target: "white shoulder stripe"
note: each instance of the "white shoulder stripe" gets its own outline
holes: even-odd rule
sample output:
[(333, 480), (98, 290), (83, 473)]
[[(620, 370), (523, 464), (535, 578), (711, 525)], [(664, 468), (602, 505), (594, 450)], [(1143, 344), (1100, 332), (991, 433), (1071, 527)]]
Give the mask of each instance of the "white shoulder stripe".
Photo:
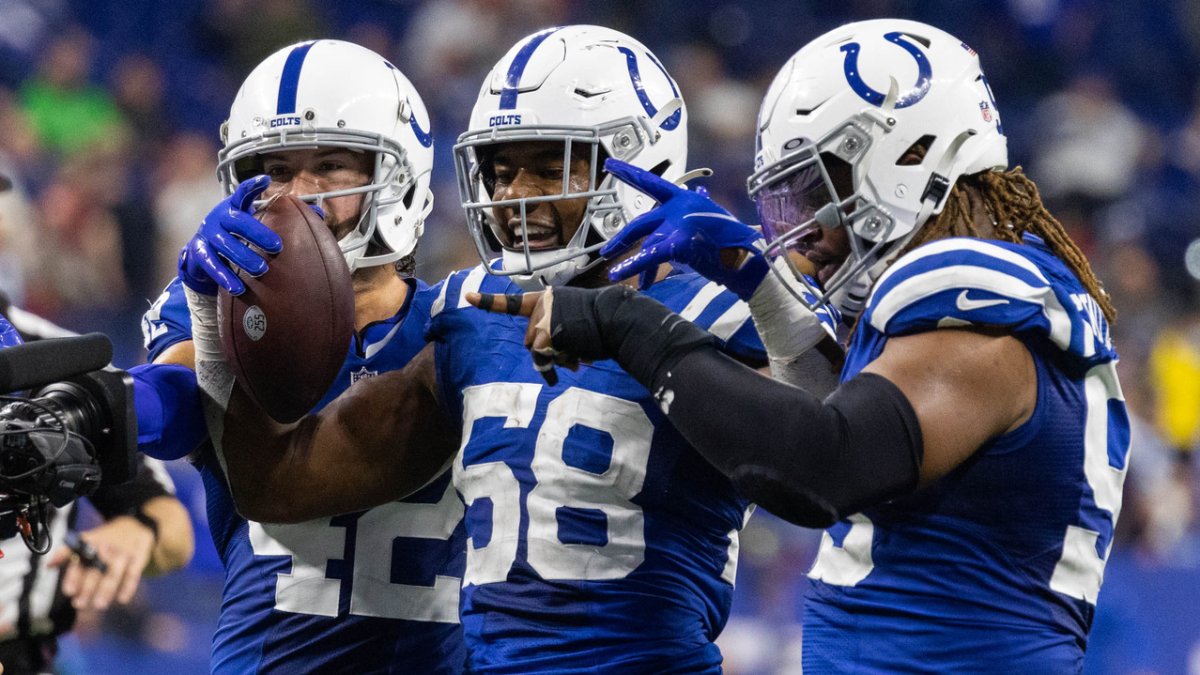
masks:
[(1071, 318), (1048, 283), (1041, 287), (1031, 286), (1010, 275), (993, 269), (972, 265), (958, 265), (939, 268), (909, 278), (894, 286), (871, 310), (871, 326), (885, 334), (887, 325), (894, 316), (915, 302), (948, 289), (978, 289), (1022, 301), (1040, 305), (1050, 325), (1050, 338), (1061, 350), (1069, 349), (1071, 338)]
[(686, 306), (680, 311), (680, 315), (686, 320), (694, 322), (712, 302), (716, 298), (726, 289), (723, 286), (715, 282), (710, 282), (701, 288)]
[(481, 265), (472, 269), (463, 283), (461, 287), (456, 307), (460, 309), (470, 306), (466, 299), (466, 294), (470, 292), (478, 292), (484, 280), (489, 272)]
[(925, 258), (949, 252), (966, 250), (993, 257), (1019, 267), (1045, 282), (1049, 283), (1039, 268), (1026, 258), (996, 244), (981, 240), (961, 238), (954, 238), (933, 242), (923, 245), (906, 255), (884, 273), (873, 287), (878, 289), (892, 276), (909, 265)]
[(725, 343), (750, 319), (750, 309), (745, 302), (739, 300), (715, 320), (708, 331)]
[(437, 297), (431, 306), (430, 315), (431, 318), (438, 315), (444, 309), (445, 305), (447, 292), (453, 275), (449, 275), (444, 281)]

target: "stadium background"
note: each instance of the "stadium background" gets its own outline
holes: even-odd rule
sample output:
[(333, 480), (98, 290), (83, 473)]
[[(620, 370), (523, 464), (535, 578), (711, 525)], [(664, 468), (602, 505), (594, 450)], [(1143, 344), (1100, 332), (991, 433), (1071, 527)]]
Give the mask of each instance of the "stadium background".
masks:
[[(311, 0), (0, 0), (0, 171), (16, 184), (0, 198), (0, 286), (15, 302), (75, 330), (104, 330), (117, 343), (116, 365), (130, 366), (143, 359), (137, 321), (173, 272), (176, 252), (220, 194), (214, 175), (218, 128), (241, 80), (260, 59), (283, 45), (315, 36), (357, 41), (390, 58), (414, 81), (431, 112), (436, 144), (436, 207), (420, 246), (418, 274), (429, 281), (476, 261), (457, 202), (450, 148), (467, 119), (483, 75), (517, 38), (546, 25), (594, 22), (624, 30), (654, 49), (677, 79), (691, 112), (691, 164), (717, 170), (709, 190), (742, 216), (752, 218), (742, 183), (751, 166), (756, 105), (775, 71), (802, 43), (842, 22), (895, 15), (934, 23), (964, 39), (979, 52), (1003, 113), (1013, 163), (1023, 165), (1105, 280), (1121, 314), (1114, 331), (1122, 356), (1122, 380), (1133, 418), (1135, 447), (1116, 544), (1092, 634), (1088, 673), (1200, 673), (1200, 541), (1196, 519), (1197, 471), (1190, 454), (1200, 440), (1200, 57), (1200, 4), (1192, 0), (850, 0), (836, 4), (809, 0), (692, 0), (592, 2), (581, 0), (349, 0), (323, 5)], [(220, 596), (220, 569), (204, 524), (203, 497), (194, 471), (184, 465), (171, 467), (197, 523), (198, 554), (187, 572), (147, 583), (131, 607), (82, 618), (61, 659), (63, 673), (203, 673)], [(744, 533), (734, 616), (721, 639), (730, 674), (798, 673), (800, 597), (818, 536), (759, 514)]]

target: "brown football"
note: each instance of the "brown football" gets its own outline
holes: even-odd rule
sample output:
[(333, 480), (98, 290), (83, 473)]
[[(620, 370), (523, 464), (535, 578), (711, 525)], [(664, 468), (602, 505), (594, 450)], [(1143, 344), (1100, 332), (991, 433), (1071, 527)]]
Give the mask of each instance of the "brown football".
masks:
[(237, 274), (247, 288), (243, 294), (234, 297), (221, 289), (218, 300), (218, 318), (222, 344), (235, 377), (245, 391), (271, 418), (284, 423), (298, 420), (320, 401), (341, 369), (351, 343), (354, 327), (354, 298), (348, 266), (331, 231), (316, 212), (298, 198), (287, 196), (274, 199), (254, 215), (281, 237), (284, 246), (278, 255), (265, 255), (270, 269), (258, 279), (239, 269)]

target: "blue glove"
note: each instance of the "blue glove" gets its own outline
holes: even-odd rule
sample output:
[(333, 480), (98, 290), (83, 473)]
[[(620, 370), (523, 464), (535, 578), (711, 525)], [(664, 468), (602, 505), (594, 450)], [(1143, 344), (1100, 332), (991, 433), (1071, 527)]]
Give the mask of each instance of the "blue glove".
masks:
[(196, 234), (183, 249), (179, 262), (179, 275), (182, 282), (194, 291), (207, 295), (216, 295), (218, 285), (233, 295), (244, 293), (245, 287), (227, 263), (231, 263), (257, 277), (267, 271), (267, 262), (246, 243), (252, 244), (270, 254), (278, 253), (282, 248), (282, 241), (277, 234), (254, 217), (251, 212), (255, 200), (270, 184), (269, 176), (261, 175), (242, 181), (230, 196), (217, 204), (203, 220)]
[(23, 344), (23, 339), (18, 331), (4, 316), (0, 316), (0, 348), (4, 348), (16, 346)]
[[(721, 284), (744, 300), (748, 300), (769, 271), (768, 264), (759, 247), (764, 237), (756, 230), (740, 222), (700, 190), (693, 192), (669, 182), (652, 173), (618, 160), (608, 159), (604, 168), (617, 178), (658, 201), (661, 205), (635, 219), (613, 237), (601, 250), (602, 257), (613, 258), (645, 238), (638, 253), (614, 266), (609, 272), (610, 279), (616, 281), (641, 273), (640, 288), (645, 289), (652, 280), (657, 266), (664, 262), (675, 261), (686, 265), (705, 277)], [(721, 250), (730, 248), (743, 249), (750, 253), (738, 268), (726, 267), (720, 259)]]

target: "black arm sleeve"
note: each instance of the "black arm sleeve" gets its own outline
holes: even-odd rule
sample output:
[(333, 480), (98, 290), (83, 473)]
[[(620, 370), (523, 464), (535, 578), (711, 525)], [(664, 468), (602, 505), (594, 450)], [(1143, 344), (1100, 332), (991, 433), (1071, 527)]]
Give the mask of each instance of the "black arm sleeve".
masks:
[(555, 347), (575, 351), (576, 344), (583, 348), (582, 358), (612, 357), (653, 393), (673, 424), (706, 459), (734, 482), (747, 498), (783, 518), (805, 527), (824, 527), (866, 507), (906, 493), (917, 487), (924, 446), (916, 413), (903, 393), (885, 377), (865, 373), (843, 384), (823, 402), (801, 389), (770, 379), (739, 364), (716, 350), (706, 332), (678, 317), (652, 299), (613, 287), (600, 292), (556, 288), (552, 321)]

